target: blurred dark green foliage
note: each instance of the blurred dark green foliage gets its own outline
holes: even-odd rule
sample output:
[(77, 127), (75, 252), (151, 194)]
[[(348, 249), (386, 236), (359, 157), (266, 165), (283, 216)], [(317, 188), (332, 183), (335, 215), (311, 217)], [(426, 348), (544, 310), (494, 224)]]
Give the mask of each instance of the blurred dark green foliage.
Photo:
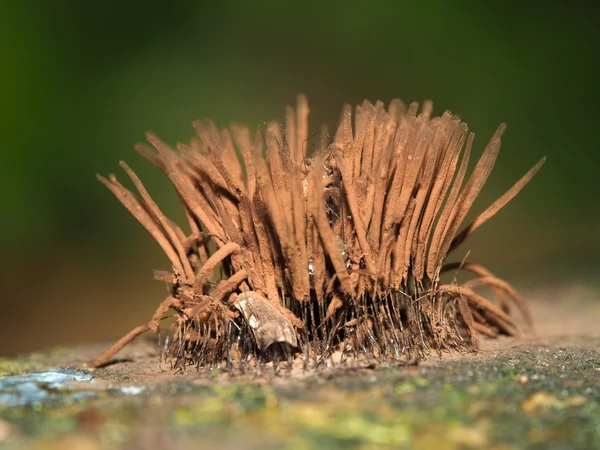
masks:
[[(90, 1), (40, 1), (4, 2), (0, 8), (2, 163), (0, 169), (2, 276), (4, 311), (5, 333), (22, 333), (24, 323), (31, 327), (25, 338), (3, 344), (0, 352), (11, 352), (54, 343), (113, 336), (145, 319), (164, 294), (164, 288), (151, 281), (150, 269), (168, 266), (157, 245), (96, 180), (94, 174), (118, 171), (118, 160), (127, 159), (168, 214), (182, 217), (173, 192), (161, 175), (130, 149), (150, 129), (172, 144), (192, 137), (191, 121), (208, 115), (223, 127), (234, 121), (258, 126), (271, 119), (283, 120), (284, 105), (294, 103), (296, 94), (305, 91), (311, 104), (311, 125), (336, 124), (343, 103), (399, 97), (406, 102), (432, 99), (439, 115), (447, 108), (461, 115), (476, 134), (476, 154), (480, 153), (499, 122), (508, 122), (502, 150), (491, 180), (474, 208), (480, 210), (511, 185), (543, 155), (549, 156), (546, 166), (515, 202), (477, 233), (468, 245), (480, 260), (500, 274), (533, 284), (558, 277), (583, 279), (594, 275), (599, 267), (596, 254), (600, 249), (600, 183), (597, 177), (600, 154), (595, 135), (599, 120), (598, 60), (600, 31), (598, 17), (586, 3), (498, 2), (315, 2), (247, 1), (219, 2), (114, 0)], [(88, 316), (95, 316), (96, 327), (84, 325)]]

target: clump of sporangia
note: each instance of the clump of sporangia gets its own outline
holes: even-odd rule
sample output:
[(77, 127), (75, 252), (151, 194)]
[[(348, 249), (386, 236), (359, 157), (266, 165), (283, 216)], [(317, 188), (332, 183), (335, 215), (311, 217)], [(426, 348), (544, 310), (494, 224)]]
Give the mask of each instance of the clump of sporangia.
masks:
[[(446, 263), (447, 255), (516, 196), (544, 163), (544, 158), (460, 233), (459, 228), (490, 174), (499, 151), (504, 125), (499, 126), (470, 175), (466, 175), (474, 136), (459, 118), (447, 111), (440, 117), (432, 117), (432, 102), (412, 103), (407, 109), (399, 99), (388, 105), (365, 101), (354, 109), (346, 104), (335, 137), (330, 139), (325, 129), (309, 137), (307, 99), (299, 95), (296, 109), (288, 108), (285, 127), (275, 122), (253, 136), (248, 128), (236, 125), (220, 131), (210, 119), (193, 123), (198, 137), (173, 149), (151, 133), (146, 138), (153, 148), (138, 144), (135, 149), (167, 176), (175, 187), (187, 217), (187, 232), (164, 215), (131, 168), (122, 161), (121, 165), (139, 194), (132, 193), (113, 176), (99, 178), (157, 241), (172, 264), (172, 272), (156, 272), (154, 277), (169, 284), (171, 294), (160, 304), (151, 320), (128, 333), (89, 365), (96, 367), (106, 364), (120, 349), (144, 331), (156, 332), (165, 313), (175, 312), (174, 332), (166, 353), (176, 367), (225, 367), (232, 370), (271, 361), (290, 364), (299, 359), (305, 368), (334, 363), (420, 360), (432, 351), (478, 349), (479, 336), (515, 335), (518, 331), (509, 309), (509, 300), (515, 303), (528, 323), (532, 322), (526, 306), (512, 287), (483, 267), (469, 261)], [(476, 277), (461, 285), (440, 283), (443, 272), (469, 271)], [(491, 301), (476, 292), (479, 287), (491, 287), (497, 300)], [(216, 282), (212, 274), (218, 267), (224, 276)]]

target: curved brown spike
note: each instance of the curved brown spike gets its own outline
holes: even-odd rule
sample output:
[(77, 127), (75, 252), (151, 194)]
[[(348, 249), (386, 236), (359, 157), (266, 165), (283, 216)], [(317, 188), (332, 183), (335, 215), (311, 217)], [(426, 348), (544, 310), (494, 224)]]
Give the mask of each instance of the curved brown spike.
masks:
[(161, 247), (177, 272), (183, 275), (186, 273), (177, 252), (174, 250), (173, 245), (167, 237), (154, 216), (150, 214), (149, 209), (145, 203), (119, 183), (114, 175), (111, 175), (109, 180), (97, 174), (97, 179), (105, 185), (125, 207), (152, 236)]
[(232, 241), (223, 246), (212, 255), (209, 258), (197, 273), (194, 285), (194, 295), (202, 295), (202, 288), (208, 277), (217, 265), (231, 254), (240, 250), (240, 246)]
[(159, 324), (162, 319), (162, 315), (171, 307), (181, 307), (181, 301), (173, 297), (167, 297), (159, 306), (155, 312), (152, 319), (148, 322), (135, 328), (125, 335), (95, 359), (88, 363), (88, 366), (93, 369), (97, 368), (104, 365), (109, 361), (123, 348), (138, 336), (148, 331), (156, 333)]
[(544, 157), (531, 169), (514, 185), (504, 194), (499, 198), (482, 213), (468, 226), (458, 235), (453, 239), (448, 252), (449, 253), (457, 247), (478, 228), (490, 219), (512, 200), (529, 182), (546, 161), (546, 157)]
[(157, 150), (160, 155), (165, 166), (164, 172), (175, 187), (180, 197), (193, 213), (206, 228), (209, 233), (215, 238), (217, 245), (222, 244), (223, 240), (217, 237), (223, 236), (224, 231), (212, 207), (196, 188), (188, 176), (183, 175), (181, 171), (177, 169), (175, 162), (177, 157), (170, 147), (152, 133), (147, 133), (147, 139)]
[(438, 256), (440, 261), (446, 257), (448, 250), (457, 230), (467, 214), (476, 198), (486, 182), (495, 163), (501, 144), (501, 137), (506, 127), (506, 124), (501, 124), (494, 134), (477, 164), (452, 210), (451, 218), (447, 224)]
[(178, 299), (174, 297), (169, 296), (161, 303), (153, 315), (152, 319), (148, 323), (148, 328), (151, 332), (156, 333), (163, 315), (171, 308), (182, 308), (182, 302)]
[(489, 327), (479, 322), (475, 321), (473, 324), (473, 328), (479, 333), (487, 336), (492, 338), (496, 338), (498, 336), (498, 332), (495, 328)]
[[(440, 271), (440, 275), (448, 272), (462, 270), (473, 273), (479, 277), (483, 277), (494, 276), (493, 273), (482, 266), (471, 262), (455, 262), (449, 263), (443, 265)], [(493, 291), (499, 302), (503, 311), (509, 314), (509, 306), (505, 298), (503, 290), (495, 286), (491, 286)]]
[(488, 313), (487, 318), (509, 335), (515, 335), (516, 331), (512, 319), (498, 307), (491, 302), (472, 290), (463, 286), (451, 285), (442, 285), (438, 287), (440, 291), (460, 296), (464, 296), (471, 306), (480, 308), (487, 313)]
[(88, 367), (95, 369), (100, 367), (104, 365), (112, 359), (114, 355), (132, 341), (138, 336), (149, 330), (149, 325), (146, 323), (135, 328), (128, 333), (124, 336), (118, 341), (110, 347), (103, 353), (93, 360), (88, 363)]
[(489, 286), (495, 290), (500, 290), (505, 293), (510, 297), (511, 297), (523, 315), (528, 326), (533, 327), (533, 321), (529, 310), (526, 304), (516, 290), (507, 282), (490, 274), (485, 276), (468, 281), (463, 284), (464, 287), (471, 288), (482, 285)]
[(150, 210), (158, 220), (167, 234), (173, 246), (177, 252), (184, 271), (181, 275), (185, 276), (188, 280), (194, 279), (194, 272), (188, 259), (180, 237), (177, 235), (176, 230), (162, 212), (158, 206), (151, 197), (136, 173), (123, 161), (119, 163), (130, 178)]

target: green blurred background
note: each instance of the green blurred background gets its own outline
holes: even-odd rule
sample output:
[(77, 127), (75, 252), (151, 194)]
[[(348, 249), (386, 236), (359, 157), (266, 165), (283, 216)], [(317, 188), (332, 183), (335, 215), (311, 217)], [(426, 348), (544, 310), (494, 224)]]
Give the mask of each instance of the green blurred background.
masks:
[(509, 123), (496, 169), (475, 209), (482, 210), (545, 154), (549, 160), (532, 184), (506, 209), (478, 232), (460, 254), (470, 247), (471, 257), (524, 289), (550, 282), (594, 283), (599, 268), (600, 222), (598, 167), (600, 160), (597, 136), (600, 98), (598, 88), (599, 20), (592, 7), (584, 3), (430, 2), (322, 2), (243, 1), (227, 2), (94, 0), (1, 2), (0, 11), (2, 161), (0, 181), (2, 270), (1, 276), (0, 354), (8, 355), (56, 344), (80, 343), (115, 337), (148, 319), (165, 294), (165, 286), (152, 280), (152, 269), (169, 267), (157, 244), (94, 177), (118, 170), (118, 160), (128, 160), (166, 212), (176, 219), (183, 217), (169, 183), (131, 149), (150, 129), (172, 144), (191, 138), (193, 119), (209, 116), (223, 127), (234, 121), (256, 126), (272, 119), (283, 120), (284, 105), (294, 103), (297, 92), (307, 93), (311, 106), (311, 126), (336, 123), (343, 103), (400, 97), (406, 102), (432, 99), (439, 115), (447, 108), (459, 114), (477, 135), (475, 152), (480, 153), (499, 122)]

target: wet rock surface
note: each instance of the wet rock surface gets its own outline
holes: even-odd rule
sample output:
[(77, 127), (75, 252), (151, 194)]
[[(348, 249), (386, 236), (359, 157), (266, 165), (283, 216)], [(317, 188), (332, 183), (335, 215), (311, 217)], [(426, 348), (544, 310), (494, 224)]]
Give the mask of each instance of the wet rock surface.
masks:
[(599, 317), (597, 305), (574, 311), (582, 318), (570, 334), (564, 334), (559, 325), (576, 319), (566, 313), (554, 315), (554, 325), (545, 318), (537, 337), (484, 341), (482, 350), (476, 354), (434, 356), (419, 365), (402, 367), (374, 366), (367, 368), (334, 367), (320, 372), (276, 376), (266, 368), (262, 376), (250, 375), (232, 378), (220, 371), (200, 374), (193, 370), (176, 375), (165, 362), (160, 364), (155, 342), (140, 342), (122, 355), (123, 361), (91, 373), (80, 363), (95, 354), (101, 346), (58, 350), (14, 360), (0, 360), (0, 432), (0, 446), (13, 449), (30, 448), (244, 448), (249, 449), (288, 448), (436, 448), (447, 449), (474, 448), (587, 449), (600, 447), (600, 338), (593, 327)]

